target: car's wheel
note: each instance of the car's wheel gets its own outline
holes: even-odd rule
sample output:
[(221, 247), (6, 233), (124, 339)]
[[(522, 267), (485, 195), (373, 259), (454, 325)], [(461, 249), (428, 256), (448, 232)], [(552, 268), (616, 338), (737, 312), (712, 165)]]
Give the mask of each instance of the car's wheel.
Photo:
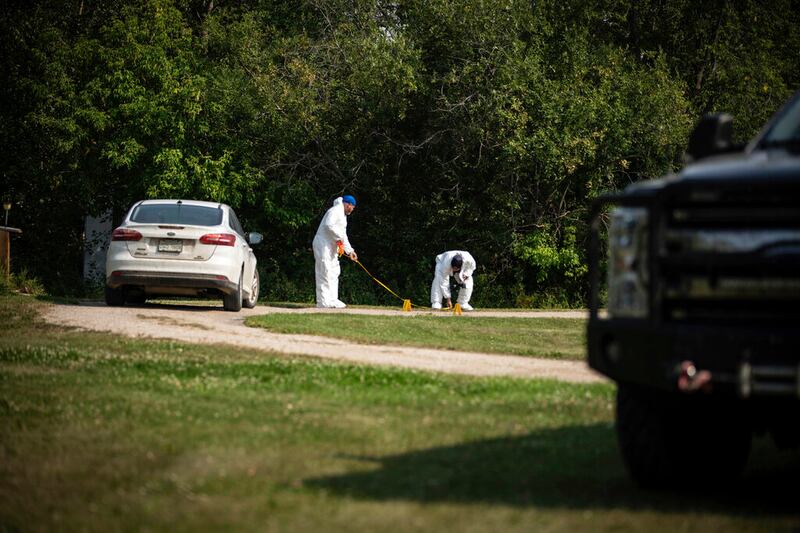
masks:
[(620, 383), (617, 394), (617, 434), (624, 462), (633, 479), (641, 486), (654, 488), (705, 485), (718, 485), (735, 479), (741, 474), (749, 454), (752, 431), (736, 400), (732, 399), (721, 400), (710, 396), (683, 396)]
[(226, 311), (239, 312), (242, 307), (242, 302), (243, 294), (242, 285), (243, 271), (240, 275), (237, 286), (237, 290), (230, 294), (223, 294), (223, 306)]
[(254, 273), (253, 279), (250, 292), (250, 296), (243, 301), (243, 306), (247, 308), (253, 308), (256, 306), (259, 294), (260, 287), (259, 282), (259, 277), (257, 268)]
[(114, 288), (107, 286), (105, 288), (105, 301), (108, 306), (123, 306), (125, 302), (125, 292), (123, 287)]
[(135, 292), (130, 292), (126, 295), (125, 300), (128, 303), (139, 305), (146, 303), (146, 294), (142, 291), (137, 291)]

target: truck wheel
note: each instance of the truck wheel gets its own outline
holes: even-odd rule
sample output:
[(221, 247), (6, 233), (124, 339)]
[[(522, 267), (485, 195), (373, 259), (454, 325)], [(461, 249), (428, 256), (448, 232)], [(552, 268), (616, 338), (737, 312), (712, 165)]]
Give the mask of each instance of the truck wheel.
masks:
[(105, 301), (108, 306), (123, 306), (125, 302), (125, 292), (124, 287), (112, 288), (106, 285), (105, 290)]
[(240, 276), (236, 291), (230, 294), (223, 294), (223, 307), (225, 311), (239, 312), (242, 307), (242, 300), (243, 294), (242, 285), (243, 271)]
[(658, 391), (627, 384), (619, 384), (617, 395), (617, 434), (624, 462), (634, 481), (644, 488), (712, 486), (732, 481), (739, 477), (749, 454), (752, 431), (735, 399), (722, 400), (707, 396), (685, 396)]

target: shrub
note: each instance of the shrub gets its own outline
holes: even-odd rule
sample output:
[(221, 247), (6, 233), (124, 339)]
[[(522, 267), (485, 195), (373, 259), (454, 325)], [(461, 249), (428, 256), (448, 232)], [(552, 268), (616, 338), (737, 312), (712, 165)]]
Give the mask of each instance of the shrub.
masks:
[(42, 295), (46, 293), (44, 286), (40, 280), (28, 273), (27, 269), (23, 269), (18, 273), (11, 275), (9, 283), (11, 289), (23, 294), (27, 294), (35, 296)]

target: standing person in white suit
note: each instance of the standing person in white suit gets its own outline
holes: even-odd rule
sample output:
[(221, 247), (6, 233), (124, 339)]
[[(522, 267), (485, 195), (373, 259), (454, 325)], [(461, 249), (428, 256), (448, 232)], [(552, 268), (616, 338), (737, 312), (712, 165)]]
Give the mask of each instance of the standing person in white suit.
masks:
[(474, 309), (468, 303), (473, 290), (473, 279), (472, 275), (476, 267), (476, 262), (469, 252), (463, 251), (448, 251), (436, 256), (435, 276), (431, 288), (431, 304), (433, 309), (442, 309), (442, 298), (447, 300), (448, 307), (452, 307), (450, 285), (450, 276), (454, 277), (460, 288), (457, 302), (463, 310), (469, 311)]
[(345, 308), (346, 304), (338, 299), (338, 282), (340, 273), (339, 254), (339, 247), (352, 261), (358, 261), (358, 256), (350, 243), (346, 233), (347, 217), (355, 210), (356, 202), (354, 196), (347, 195), (334, 199), (332, 207), (328, 209), (321, 222), (313, 241), (313, 248), (315, 259), (316, 296), (317, 307), (332, 308)]

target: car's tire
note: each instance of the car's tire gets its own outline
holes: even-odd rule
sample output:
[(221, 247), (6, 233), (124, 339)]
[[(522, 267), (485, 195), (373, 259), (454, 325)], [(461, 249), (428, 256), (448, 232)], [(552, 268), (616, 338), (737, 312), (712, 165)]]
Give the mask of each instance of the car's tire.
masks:
[(142, 291), (137, 291), (135, 292), (129, 292), (125, 297), (125, 301), (132, 304), (139, 305), (146, 303), (146, 294)]
[(619, 384), (617, 395), (616, 426), (619, 443), (624, 462), (631, 476), (638, 485), (647, 488), (714, 486), (729, 482), (738, 478), (746, 463), (750, 448), (752, 431), (736, 399), (720, 399), (709, 396), (687, 396), (676, 393), (667, 393), (627, 384)]
[(243, 291), (242, 287), (243, 275), (243, 270), (240, 274), (239, 280), (237, 286), (237, 290), (230, 294), (223, 294), (223, 306), (226, 311), (238, 312), (242, 309)]
[(124, 287), (113, 288), (105, 285), (105, 301), (108, 306), (124, 306), (126, 298)]
[(258, 273), (257, 268), (254, 272), (253, 281), (251, 285), (251, 288), (249, 297), (244, 299), (243, 307), (248, 308), (253, 308), (256, 306), (259, 294), (260, 288), (260, 282)]

